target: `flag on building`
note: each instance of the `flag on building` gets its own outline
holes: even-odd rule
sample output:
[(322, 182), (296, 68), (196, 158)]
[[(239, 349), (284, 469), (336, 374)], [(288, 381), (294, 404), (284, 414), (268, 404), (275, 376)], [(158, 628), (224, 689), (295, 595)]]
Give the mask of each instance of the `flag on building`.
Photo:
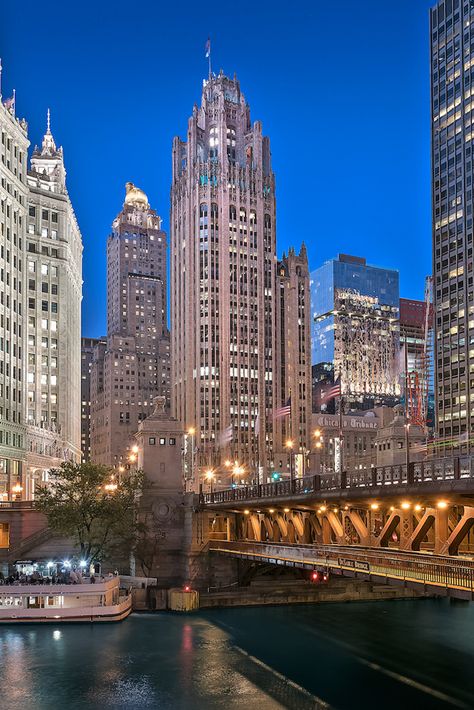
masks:
[(254, 428), (255, 436), (259, 437), (260, 418), (260, 414), (258, 411), (255, 421)]
[(321, 392), (320, 399), (321, 404), (327, 403), (333, 399), (341, 396), (341, 382), (339, 377), (333, 384), (329, 383), (321, 388)]
[(232, 425), (228, 425), (230, 426), (221, 432), (219, 440), (219, 445), (220, 447), (224, 447), (232, 441), (233, 435), (233, 430)]
[(205, 57), (208, 58), (209, 58), (211, 50), (211, 44), (210, 37), (208, 37), (205, 47)]
[(291, 415), (291, 394), (290, 396), (284, 405), (276, 410), (275, 413), (275, 419), (278, 419)]

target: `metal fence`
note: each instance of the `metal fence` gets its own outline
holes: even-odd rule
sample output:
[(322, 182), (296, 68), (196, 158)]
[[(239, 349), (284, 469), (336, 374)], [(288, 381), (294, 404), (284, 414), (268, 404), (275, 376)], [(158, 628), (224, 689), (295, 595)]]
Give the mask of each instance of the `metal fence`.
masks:
[(201, 495), (201, 502), (206, 504), (241, 502), (269, 498), (296, 496), (342, 490), (401, 487), (409, 485), (432, 484), (438, 482), (468, 479), (474, 480), (474, 457), (462, 457), (437, 459), (409, 464), (380, 467), (367, 470), (318, 474), (284, 481), (236, 487)]

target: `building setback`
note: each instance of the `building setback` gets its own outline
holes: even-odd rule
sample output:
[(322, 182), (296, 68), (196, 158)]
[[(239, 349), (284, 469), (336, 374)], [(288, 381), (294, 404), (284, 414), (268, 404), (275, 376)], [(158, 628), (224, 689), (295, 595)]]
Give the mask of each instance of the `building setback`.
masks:
[(436, 421), (439, 438), (446, 443), (448, 449), (453, 447), (460, 451), (467, 451), (474, 427), (474, 291), (472, 270), (473, 262), (473, 209), (472, 158), (473, 119), (474, 9), (472, 2), (457, 0), (447, 0), (438, 3), (430, 11), (431, 61), (432, 174), (433, 244), (433, 290), (435, 314), (435, 375)]
[(315, 381), (341, 378), (341, 387), (345, 402), (353, 408), (367, 409), (382, 404), (393, 405), (400, 394), (398, 361), (399, 349), (399, 277), (397, 271), (367, 265), (365, 258), (339, 254), (337, 259), (330, 260), (311, 273), (311, 295), (312, 361)]
[(24, 278), (26, 255), (25, 228), (28, 199), (27, 176), (27, 150), (29, 145), (26, 121), (15, 117), (14, 104), (10, 98), (10, 109), (5, 106), (0, 96), (0, 278), (0, 500), (10, 499), (13, 485), (21, 482), (25, 473), (27, 438), (25, 410), (26, 388), (25, 371), (26, 356), (25, 337), (27, 320), (26, 311), (26, 293)]
[[(230, 79), (221, 72), (218, 76), (212, 75), (204, 82), (200, 107), (195, 106), (188, 122), (187, 141), (174, 138), (171, 198), (171, 314), (172, 352), (171, 398), (173, 415), (189, 430), (193, 431), (196, 473), (204, 467), (221, 465), (227, 459), (242, 462), (247, 476), (254, 477), (258, 469), (261, 478), (273, 467), (276, 449), (281, 446), (281, 433), (275, 434), (275, 413), (288, 400), (290, 384), (286, 376), (278, 386), (279, 368), (277, 361), (277, 270), (275, 224), (275, 179), (272, 171), (269, 139), (263, 135), (261, 122), (250, 123), (250, 110), (236, 78)], [(298, 403), (296, 410), (296, 423), (306, 415)]]
[(434, 396), (433, 387), (433, 309), (431, 303), (427, 313), (427, 305), (425, 301), (400, 298), (400, 335), (401, 357), (405, 358), (403, 348), (406, 348), (406, 359), (408, 378), (408, 415), (412, 424), (433, 427), (433, 409), (432, 405)]
[(112, 232), (107, 241), (107, 344), (99, 343), (94, 350), (91, 372), (91, 457), (95, 462), (117, 466), (125, 461), (139, 423), (153, 411), (154, 396), (165, 396), (169, 403), (169, 333), (167, 328), (166, 303), (166, 234), (161, 228), (161, 218), (150, 207), (146, 195), (131, 183), (127, 183), (123, 209), (113, 222)]
[(81, 449), (83, 461), (89, 461), (91, 453), (90, 436), (91, 402), (91, 376), (92, 362), (95, 350), (100, 345), (106, 345), (106, 338), (94, 338), (82, 337), (81, 340)]
[(292, 442), (291, 452), (295, 457), (295, 473), (303, 475), (308, 452), (311, 447), (311, 343), (310, 320), (310, 283), (307, 254), (304, 244), (297, 255), (292, 247), (277, 265), (276, 290), (276, 345), (275, 350), (277, 367), (275, 375), (278, 401), (290, 400), (291, 411), (289, 416), (282, 417), (275, 419), (275, 456), (274, 469), (282, 471), (280, 461), (288, 468), (289, 443)]

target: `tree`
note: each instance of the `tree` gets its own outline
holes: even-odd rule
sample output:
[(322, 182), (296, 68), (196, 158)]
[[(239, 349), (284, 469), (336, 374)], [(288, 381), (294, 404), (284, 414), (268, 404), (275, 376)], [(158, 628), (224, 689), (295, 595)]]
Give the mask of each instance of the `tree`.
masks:
[(125, 475), (121, 481), (117, 481), (112, 470), (105, 466), (87, 462), (80, 464), (65, 461), (59, 468), (50, 470), (50, 480), (47, 486), (42, 486), (37, 489), (35, 508), (47, 516), (49, 528), (65, 536), (71, 537), (80, 549), (81, 557), (89, 563), (102, 560), (113, 555), (122, 555), (125, 549), (130, 553), (134, 548), (140, 527), (137, 518), (138, 499), (144, 483), (144, 474), (140, 471), (133, 471)]

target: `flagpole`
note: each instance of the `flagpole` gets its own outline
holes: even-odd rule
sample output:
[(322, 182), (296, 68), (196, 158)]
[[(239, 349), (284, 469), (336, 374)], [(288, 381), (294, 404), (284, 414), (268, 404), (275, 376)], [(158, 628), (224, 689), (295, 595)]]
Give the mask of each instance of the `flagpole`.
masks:
[(339, 373), (339, 385), (340, 389), (339, 400), (339, 435), (340, 457), (340, 472), (342, 476), (344, 469), (344, 461), (343, 438), (343, 418), (342, 414), (343, 410), (342, 382), (341, 370)]
[(0, 57), (0, 99), (1, 101), (2, 93), (2, 71), (3, 69), (2, 65), (2, 61)]

